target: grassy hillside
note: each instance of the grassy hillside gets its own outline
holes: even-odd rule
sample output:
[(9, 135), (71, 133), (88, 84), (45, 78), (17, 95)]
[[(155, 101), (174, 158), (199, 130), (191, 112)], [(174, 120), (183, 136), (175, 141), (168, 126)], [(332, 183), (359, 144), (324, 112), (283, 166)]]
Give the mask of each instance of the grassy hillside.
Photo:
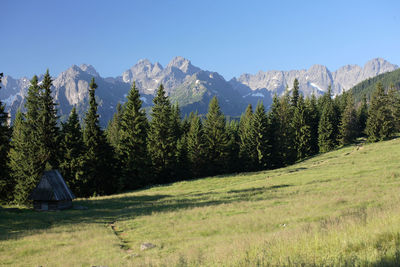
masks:
[(361, 101), (363, 96), (366, 95), (366, 96), (368, 100), (371, 94), (375, 89), (378, 82), (382, 82), (384, 88), (388, 88), (393, 84), (399, 91), (400, 87), (400, 69), (390, 72), (384, 73), (374, 77), (366, 80), (354, 86), (351, 90), (355, 98), (356, 102), (360, 102)]
[[(25, 266), (89, 266), (96, 265), (119, 266), (196, 266), (201, 265), (210, 266), (303, 265), (338, 265), (395, 266), (400, 260), (400, 138), (386, 142), (348, 147), (315, 157), (290, 167), (272, 171), (215, 177), (173, 184), (130, 193), (75, 201), (75, 205), (87, 206), (89, 210), (72, 210), (57, 212), (36, 212), (29, 210), (0, 209), (0, 265)], [(157, 247), (140, 252), (142, 242), (151, 242)]]

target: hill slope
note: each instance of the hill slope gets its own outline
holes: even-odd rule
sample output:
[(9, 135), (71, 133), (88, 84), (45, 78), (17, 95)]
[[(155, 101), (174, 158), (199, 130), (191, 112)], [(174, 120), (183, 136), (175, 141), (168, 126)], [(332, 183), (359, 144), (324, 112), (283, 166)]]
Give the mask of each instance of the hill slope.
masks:
[[(381, 266), (393, 265), (400, 260), (400, 171), (400, 138), (390, 141), (359, 146), (351, 146), (315, 157), (290, 167), (270, 171), (209, 178), (172, 184), (124, 194), (75, 201), (75, 205), (87, 206), (89, 210), (71, 210), (59, 212), (40, 213), (27, 210), (17, 211), (0, 208), (0, 262), (5, 265), (28, 266), (69, 266), (82, 265), (135, 266), (162, 265), (171, 266), (182, 265), (232, 266), (279, 265), (358, 265)], [(144, 242), (152, 242), (156, 247), (142, 252), (139, 245)]]
[(378, 82), (382, 82), (384, 88), (388, 88), (393, 84), (399, 91), (400, 89), (400, 69), (390, 72), (384, 73), (374, 77), (366, 80), (358, 84), (351, 89), (356, 101), (357, 102), (361, 101), (362, 98), (365, 94), (368, 100), (371, 94), (376, 88), (376, 86)]

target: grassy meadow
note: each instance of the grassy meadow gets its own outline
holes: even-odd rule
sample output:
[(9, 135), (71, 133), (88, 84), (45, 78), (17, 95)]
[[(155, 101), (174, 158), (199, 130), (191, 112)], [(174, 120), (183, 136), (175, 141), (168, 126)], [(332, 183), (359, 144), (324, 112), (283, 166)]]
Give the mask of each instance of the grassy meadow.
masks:
[[(87, 206), (88, 210), (70, 210), (54, 212), (36, 212), (29, 209), (15, 209), (7, 206), (0, 209), (0, 266), (217, 266), (397, 266), (400, 260), (400, 138), (385, 142), (351, 146), (311, 158), (290, 167), (269, 171), (221, 176), (182, 182), (118, 195), (75, 200), (74, 205)], [(157, 247), (141, 252), (140, 244), (151, 241)]]

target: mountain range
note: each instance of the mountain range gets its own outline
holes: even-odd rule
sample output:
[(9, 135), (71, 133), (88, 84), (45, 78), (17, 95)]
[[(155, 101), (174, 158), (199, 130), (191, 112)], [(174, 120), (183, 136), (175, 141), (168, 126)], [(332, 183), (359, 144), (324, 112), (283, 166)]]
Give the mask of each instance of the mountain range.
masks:
[[(299, 79), (300, 91), (305, 95), (315, 94), (320, 95), (326, 92), (329, 85), (331, 85), (333, 94), (338, 95), (362, 81), (380, 74), (395, 70), (399, 67), (381, 58), (376, 58), (369, 61), (362, 67), (355, 65), (346, 65), (333, 72), (323, 65), (313, 65), (308, 69), (285, 71), (260, 71), (255, 74), (243, 74), (228, 81), (218, 73), (200, 69), (192, 64), (189, 60), (182, 57), (175, 57), (164, 67), (158, 62), (153, 64), (149, 60), (143, 59), (117, 77), (101, 77), (93, 66), (85, 64), (72, 66), (53, 79), (53, 94), (58, 106), (59, 114), (62, 120), (66, 118), (74, 105), (82, 118), (88, 106), (88, 87), (93, 76), (98, 86), (96, 96), (98, 101), (101, 124), (105, 126), (114, 113), (117, 103), (123, 103), (134, 80), (140, 92), (144, 107), (152, 106), (152, 99), (159, 85), (163, 84), (172, 102), (178, 102), (183, 115), (196, 110), (201, 114), (206, 114), (209, 101), (212, 97), (217, 96), (222, 110), (226, 115), (237, 116), (241, 114), (249, 103), (255, 105), (259, 101), (263, 101), (267, 108), (271, 105), (273, 94), (281, 95), (290, 90), (295, 78)], [(18, 108), (23, 108), (24, 100), (30, 83), (27, 77), (16, 79), (7, 75), (3, 78), (0, 93), (0, 100), (6, 103), (6, 108), (11, 114), (13, 119)]]

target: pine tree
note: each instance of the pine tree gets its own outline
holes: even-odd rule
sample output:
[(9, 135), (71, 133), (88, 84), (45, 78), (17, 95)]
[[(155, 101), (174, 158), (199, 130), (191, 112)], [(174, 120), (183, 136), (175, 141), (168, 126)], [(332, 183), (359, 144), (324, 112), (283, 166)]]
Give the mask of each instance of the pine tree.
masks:
[(209, 175), (213, 175), (222, 173), (226, 170), (227, 166), (227, 161), (228, 153), (227, 149), (228, 143), (228, 138), (226, 132), (226, 123), (225, 118), (221, 110), (216, 97), (214, 97), (210, 102), (204, 125), (205, 145), (207, 167), (208, 166)]
[(390, 106), (390, 102), (384, 90), (382, 83), (378, 83), (376, 89), (372, 95), (371, 99), (366, 128), (366, 133), (370, 142), (374, 142), (384, 140), (392, 136), (395, 129), (394, 120)]
[(114, 192), (116, 188), (116, 183), (113, 176), (113, 171), (114, 161), (112, 148), (108, 143), (104, 134), (99, 125), (99, 116), (97, 112), (97, 104), (95, 98), (95, 92), (97, 85), (94, 80), (94, 78), (92, 78), (89, 89), (89, 107), (84, 121), (85, 125), (83, 133), (84, 141), (86, 149), (84, 166), (85, 168), (85, 172), (84, 177), (87, 178), (83, 182), (82, 194), (85, 196), (89, 196), (95, 194), (109, 194)]
[(140, 99), (140, 95), (135, 83), (134, 81), (127, 97), (127, 101), (120, 120), (120, 125), (119, 138), (117, 148), (118, 157), (120, 162), (122, 171), (120, 183), (123, 189), (133, 189), (144, 186), (150, 183), (149, 176), (149, 165), (150, 163), (147, 148), (147, 139), (148, 123), (145, 112), (142, 108), (142, 102)]
[(240, 144), (239, 157), (241, 161), (242, 165), (242, 171), (250, 171), (254, 170), (257, 160), (257, 152), (254, 141), (253, 121), (253, 112), (251, 104), (249, 104), (246, 109), (245, 113), (241, 117), (239, 124), (239, 132)]
[(152, 119), (151, 119), (148, 137), (148, 150), (152, 163), (154, 172), (157, 177), (156, 182), (163, 183), (172, 182), (174, 179), (174, 174), (176, 166), (177, 143), (175, 123), (173, 119), (172, 107), (164, 89), (163, 85), (160, 85), (155, 98), (153, 99), (154, 105), (152, 109)]
[(359, 127), (358, 124), (358, 120), (356, 112), (354, 105), (354, 101), (353, 96), (350, 92), (346, 94), (346, 106), (343, 112), (343, 114), (341, 118), (340, 127), (339, 125), (340, 132), (339, 137), (339, 141), (341, 145), (346, 145), (352, 143), (357, 136), (358, 131)]
[(84, 166), (85, 146), (83, 141), (83, 137), (81, 128), (77, 112), (75, 106), (71, 111), (70, 115), (66, 123), (62, 124), (61, 136), (61, 140), (60, 144), (61, 148), (61, 158), (59, 166), (61, 174), (72, 191), (77, 196), (84, 196), (84, 192), (81, 192), (81, 190), (84, 186), (83, 182), (84, 180), (83, 173), (84, 175)]
[[(13, 183), (11, 179), (8, 166), (9, 164), (9, 157), (8, 155), (10, 147), (10, 136), (11, 132), (10, 128), (8, 124), (8, 113), (5, 112), (5, 106), (0, 100), (0, 201), (9, 201), (13, 190)], [(0, 85), (3, 75), (3, 73), (0, 73)]]
[(300, 95), (299, 92), (299, 83), (297, 79), (297, 78), (294, 79), (293, 88), (291, 102), (291, 103), (293, 107), (297, 107), (297, 103)]
[(59, 148), (59, 130), (57, 124), (58, 117), (57, 116), (57, 111), (55, 107), (56, 105), (53, 100), (51, 93), (52, 80), (50, 76), (48, 69), (44, 76), (41, 87), (40, 100), (40, 107), (38, 116), (39, 126), (36, 130), (39, 131), (36, 133), (40, 136), (39, 143), (39, 154), (37, 155), (41, 160), (43, 165), (49, 164), (52, 169), (58, 168)]
[(294, 130), (294, 144), (296, 149), (297, 155), (297, 160), (302, 159), (310, 155), (312, 151), (312, 144), (311, 127), (308, 121), (310, 121), (308, 111), (305, 105), (303, 97), (300, 97), (297, 102), (297, 105), (295, 109), (293, 118), (292, 122), (292, 126)]
[(253, 134), (252, 135), (254, 139), (253, 143), (254, 143), (256, 153), (256, 157), (255, 168), (258, 170), (262, 170), (267, 168), (271, 166), (270, 160), (271, 162), (270, 156), (271, 158), (270, 146), (271, 148), (270, 141), (271, 141), (268, 135), (269, 131), (268, 130), (268, 124), (269, 124), (267, 115), (265, 111), (265, 108), (262, 102), (259, 102), (256, 107), (256, 109), (252, 117), (252, 129)]

